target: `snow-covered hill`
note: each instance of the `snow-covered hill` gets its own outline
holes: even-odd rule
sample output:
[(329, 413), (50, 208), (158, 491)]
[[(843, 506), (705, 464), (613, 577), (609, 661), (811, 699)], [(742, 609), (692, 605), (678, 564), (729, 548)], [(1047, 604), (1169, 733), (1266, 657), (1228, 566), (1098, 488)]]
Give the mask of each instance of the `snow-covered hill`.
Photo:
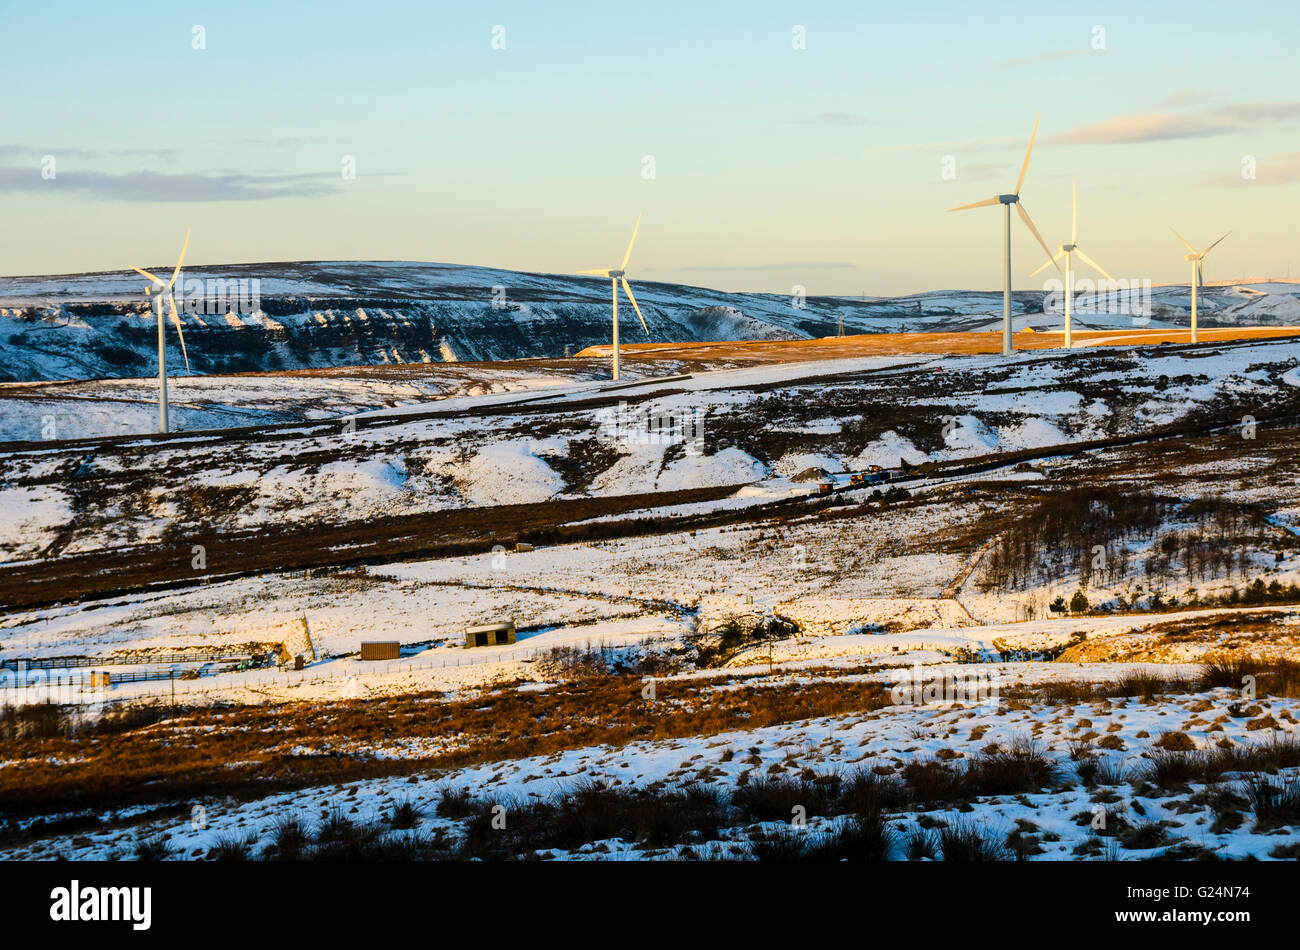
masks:
[[(297, 262), (188, 268), (177, 283), (192, 371), (203, 374), (352, 365), (555, 357), (609, 341), (609, 288), (604, 279), (564, 275), (544, 275), (468, 266), (410, 262)], [(156, 371), (156, 337), (141, 277), (125, 272), (0, 279), (0, 381), (140, 377)], [(811, 297), (797, 301), (788, 295), (734, 293), (642, 280), (635, 287), (653, 341), (816, 338), (836, 333), (842, 318), (845, 333), (995, 329), (1001, 320), (1001, 296), (998, 292), (941, 291), (896, 298)], [(1207, 287), (1202, 296), (1202, 325), (1300, 323), (1300, 283), (1260, 282), (1248, 285)], [(1184, 325), (1190, 302), (1187, 287), (1155, 287), (1152, 296), (1152, 327)], [(1016, 293), (1017, 325), (1054, 326), (1060, 317), (1043, 311), (1042, 292)], [(1131, 326), (1129, 315), (1076, 315), (1079, 327)], [(622, 312), (625, 341), (646, 339), (629, 307)], [(173, 368), (184, 365), (175, 333), (168, 331), (168, 357)]]

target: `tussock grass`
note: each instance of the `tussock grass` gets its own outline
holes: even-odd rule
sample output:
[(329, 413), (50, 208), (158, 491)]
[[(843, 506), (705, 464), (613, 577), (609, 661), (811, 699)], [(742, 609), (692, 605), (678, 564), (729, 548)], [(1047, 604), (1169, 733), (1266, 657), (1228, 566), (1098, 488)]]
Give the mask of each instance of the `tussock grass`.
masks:
[(252, 835), (243, 837), (235, 835), (221, 835), (216, 841), (207, 854), (208, 860), (221, 861), (246, 861), (251, 859), (256, 838)]
[(173, 849), (165, 836), (161, 835), (138, 839), (134, 848), (134, 856), (139, 861), (163, 861), (172, 855)]
[(953, 821), (937, 830), (940, 851), (945, 861), (1006, 861), (1012, 856), (1006, 846), (991, 834), (986, 834), (976, 822), (963, 819)]
[(1207, 750), (1188, 752), (1173, 751), (1165, 748), (1153, 748), (1147, 754), (1149, 761), (1143, 777), (1160, 787), (1178, 786), (1193, 781), (1213, 783), (1230, 774), (1270, 772), (1300, 766), (1300, 739), (1292, 734), (1275, 734), (1267, 741), (1245, 745), (1217, 746)]
[(829, 831), (817, 831), (788, 827), (762, 833), (751, 842), (750, 854), (759, 861), (884, 861), (890, 859), (895, 843), (895, 835), (879, 813), (851, 816)]
[(1213, 658), (1203, 666), (1198, 679), (1199, 689), (1221, 688), (1242, 689), (1248, 677), (1253, 677), (1257, 694), (1291, 698), (1300, 697), (1300, 662), (1286, 659), (1259, 659), (1247, 656), (1219, 656)]
[(1243, 790), (1251, 809), (1259, 823), (1265, 827), (1300, 824), (1300, 781), (1293, 777), (1275, 780), (1259, 775), (1254, 775), (1247, 778), (1243, 784)]
[(902, 768), (902, 778), (913, 803), (960, 800), (985, 795), (1002, 795), (1038, 792), (1053, 785), (1059, 773), (1059, 764), (1031, 739), (1022, 737), (1015, 740), (1010, 747), (981, 751), (962, 763), (933, 760), (913, 760)]
[(393, 828), (401, 830), (410, 829), (418, 826), (422, 813), (420, 809), (409, 799), (405, 799), (395, 804), (389, 817), (389, 821)]

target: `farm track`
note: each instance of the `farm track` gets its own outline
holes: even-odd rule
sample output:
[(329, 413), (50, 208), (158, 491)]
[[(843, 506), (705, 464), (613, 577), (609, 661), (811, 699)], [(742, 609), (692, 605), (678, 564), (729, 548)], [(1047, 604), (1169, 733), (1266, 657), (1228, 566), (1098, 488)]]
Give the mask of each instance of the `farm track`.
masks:
[[(223, 579), (314, 567), (391, 560), (415, 556), (445, 556), (483, 553), (493, 546), (574, 522), (650, 508), (714, 501), (733, 493), (741, 486), (731, 485), (651, 494), (554, 500), (542, 503), (458, 509), (335, 524), (288, 528), (266, 527), (241, 533), (197, 535), (181, 540), (2, 566), (0, 570), (0, 607), (12, 609), (127, 593), (131, 591), (184, 587)], [(196, 543), (205, 548), (206, 570), (191, 569)]]

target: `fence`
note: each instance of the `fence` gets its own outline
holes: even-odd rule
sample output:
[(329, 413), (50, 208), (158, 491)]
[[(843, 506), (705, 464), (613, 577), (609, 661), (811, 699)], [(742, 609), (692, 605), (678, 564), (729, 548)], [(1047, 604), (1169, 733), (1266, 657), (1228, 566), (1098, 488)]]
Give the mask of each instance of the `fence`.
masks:
[(173, 653), (116, 657), (93, 657), (73, 656), (6, 660), (0, 661), (0, 669), (7, 669), (15, 671), (45, 669), (60, 669), (98, 667), (109, 665), (128, 665), (200, 663), (240, 659), (251, 659), (259, 655), (246, 650), (232, 651), (206, 650), (186, 653)]
[[(58, 702), (73, 705), (117, 700), (128, 701), (177, 698), (233, 689), (268, 688), (355, 681), (361, 683), (368, 679), (404, 672), (412, 673), (537, 659), (566, 644), (551, 644), (547, 646), (501, 651), (487, 649), (456, 651), (454, 655), (431, 658), (421, 662), (414, 660), (367, 664), (368, 669), (342, 668), (330, 670), (320, 666), (303, 671), (269, 669), (221, 674), (198, 679), (182, 680), (170, 670), (112, 674), (110, 681), (114, 685), (153, 680), (171, 681), (167, 690), (154, 692), (128, 692), (118, 697), (108, 696), (105, 690), (90, 687), (88, 677), (81, 694), (61, 693)], [(622, 648), (681, 639), (677, 633), (641, 637), (633, 642), (611, 644), (587, 641), (584, 649)], [(0, 704), (4, 703), (5, 687), (15, 685), (0, 682)], [(62, 684), (50, 683), (47, 687), (52, 690)], [(53, 702), (53, 698), (36, 701)]]

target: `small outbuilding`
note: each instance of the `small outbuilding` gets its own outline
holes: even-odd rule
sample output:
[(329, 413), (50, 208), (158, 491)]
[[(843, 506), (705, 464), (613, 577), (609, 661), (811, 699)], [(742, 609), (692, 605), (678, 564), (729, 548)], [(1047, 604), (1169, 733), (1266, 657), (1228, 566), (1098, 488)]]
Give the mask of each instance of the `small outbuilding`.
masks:
[(400, 643), (396, 641), (381, 641), (377, 642), (362, 642), (360, 646), (360, 659), (364, 661), (369, 660), (394, 660), (400, 658)]
[(507, 645), (516, 643), (516, 627), (513, 619), (503, 622), (469, 627), (465, 627), (465, 647), (470, 648), (494, 645)]

